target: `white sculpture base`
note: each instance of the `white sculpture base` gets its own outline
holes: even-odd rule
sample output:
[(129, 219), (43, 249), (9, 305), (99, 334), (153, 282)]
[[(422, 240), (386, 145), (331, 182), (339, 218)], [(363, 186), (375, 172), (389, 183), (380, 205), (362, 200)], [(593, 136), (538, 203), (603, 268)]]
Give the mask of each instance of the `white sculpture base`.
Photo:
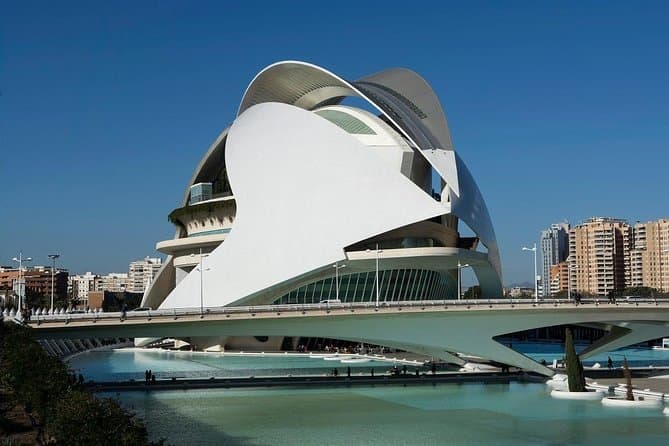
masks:
[(568, 391), (568, 380), (567, 375), (561, 374), (555, 374), (552, 378), (546, 381), (546, 385), (552, 389)]
[(554, 389), (556, 390), (551, 391), (551, 397), (558, 399), (576, 400), (589, 401), (598, 401), (604, 398), (605, 394), (601, 391), (572, 392), (564, 390)]
[(609, 407), (634, 408), (645, 409), (658, 409), (662, 407), (662, 401), (658, 400), (638, 400), (630, 401), (620, 397), (607, 397), (602, 400), (602, 405)]

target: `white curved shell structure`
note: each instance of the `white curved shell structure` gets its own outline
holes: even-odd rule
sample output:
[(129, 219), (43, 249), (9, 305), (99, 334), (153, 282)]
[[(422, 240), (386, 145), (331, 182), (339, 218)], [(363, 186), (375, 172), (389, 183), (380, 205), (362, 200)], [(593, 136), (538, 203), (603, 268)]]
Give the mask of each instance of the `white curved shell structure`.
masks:
[[(159, 242), (157, 248), (170, 257), (144, 297), (142, 305), (165, 308), (203, 307), (284, 303), (315, 303), (336, 298), (343, 302), (421, 300), (455, 298), (458, 263), (470, 265), (478, 277), (482, 297), (501, 297), (501, 270), (495, 235), (485, 203), (467, 167), (453, 148), (445, 115), (432, 89), (420, 76), (406, 69), (391, 69), (351, 83), (315, 65), (289, 61), (271, 65), (258, 74), (244, 93), (236, 120), (224, 131), (206, 153), (195, 172), (181, 206), (169, 215), (177, 230), (174, 240)], [(462, 219), (476, 235), (462, 238), (457, 227)], [(350, 96), (363, 100), (363, 108), (343, 105)]]

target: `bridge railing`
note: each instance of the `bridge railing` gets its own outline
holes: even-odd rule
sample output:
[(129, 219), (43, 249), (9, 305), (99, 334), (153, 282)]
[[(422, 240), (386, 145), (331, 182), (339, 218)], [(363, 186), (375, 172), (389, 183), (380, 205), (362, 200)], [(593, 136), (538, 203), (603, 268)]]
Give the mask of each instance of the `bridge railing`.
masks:
[(52, 322), (63, 323), (87, 321), (94, 323), (101, 320), (119, 319), (120, 321), (158, 318), (162, 319), (198, 316), (203, 319), (210, 315), (226, 315), (245, 314), (253, 316), (264, 313), (295, 313), (322, 312), (368, 310), (382, 311), (393, 309), (400, 312), (403, 308), (420, 308), (424, 309), (438, 307), (462, 309), (537, 307), (583, 307), (592, 308), (592, 306), (610, 308), (636, 306), (657, 306), (661, 304), (669, 304), (669, 299), (620, 299), (616, 301), (609, 301), (605, 299), (582, 299), (578, 301), (565, 299), (541, 299), (537, 301), (527, 298), (519, 299), (506, 298), (500, 299), (427, 300), (421, 301), (392, 301), (380, 302), (378, 306), (373, 302), (360, 302), (342, 303), (336, 302), (305, 304), (290, 304), (243, 306), (194, 307), (120, 312), (81, 312), (45, 315), (33, 315), (29, 323), (39, 325)]

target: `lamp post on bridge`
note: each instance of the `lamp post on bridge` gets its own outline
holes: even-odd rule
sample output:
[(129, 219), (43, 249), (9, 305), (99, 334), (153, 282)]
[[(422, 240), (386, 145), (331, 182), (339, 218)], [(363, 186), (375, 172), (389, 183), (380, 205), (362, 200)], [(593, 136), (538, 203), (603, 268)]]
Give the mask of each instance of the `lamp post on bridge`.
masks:
[[(203, 273), (205, 269), (204, 267), (204, 258), (208, 256), (208, 254), (202, 254), (202, 248), (199, 248), (199, 255), (200, 259), (199, 266), (195, 268), (200, 272), (200, 318), (204, 318), (203, 297)], [(206, 268), (207, 272), (210, 268)], [(191, 256), (195, 256), (192, 253)]]
[(572, 257), (568, 256), (566, 260), (567, 264), (567, 298), (570, 302), (571, 298), (571, 263)]
[(18, 288), (19, 301), (18, 305), (19, 309), (19, 314), (20, 316), (24, 302), (22, 302), (22, 294), (25, 301), (25, 279), (22, 275), (22, 266), (24, 262), (28, 262), (33, 261), (31, 257), (24, 258), (22, 255), (22, 251), (19, 252), (19, 257), (13, 257), (12, 260), (19, 263)]
[[(376, 261), (375, 274), (376, 296), (376, 307), (380, 306), (379, 305), (380, 288), (379, 281), (379, 256), (383, 251), (384, 250), (379, 250), (379, 246), (377, 242), (376, 245), (376, 256), (375, 263)], [(366, 249), (366, 252), (370, 252), (370, 249)]]
[(334, 265), (332, 265), (335, 270), (336, 293), (336, 299), (339, 300), (339, 270), (346, 267), (346, 264), (339, 266), (337, 261)]
[(469, 267), (469, 264), (466, 264), (462, 265), (459, 260), (457, 266), (458, 270), (458, 274), (457, 291), (458, 295), (456, 299), (461, 300), (462, 295), (461, 284), (461, 272), (463, 268)]
[(537, 248), (536, 243), (534, 243), (532, 248), (525, 247), (521, 247), (523, 251), (533, 251), (534, 255), (534, 277), (533, 277), (535, 292), (535, 303), (538, 302), (538, 293), (537, 272)]
[(54, 302), (54, 287), (55, 269), (55, 265), (56, 261), (60, 256), (60, 254), (49, 254), (48, 257), (52, 260), (51, 279), (51, 291), (50, 310), (50, 314), (53, 314)]

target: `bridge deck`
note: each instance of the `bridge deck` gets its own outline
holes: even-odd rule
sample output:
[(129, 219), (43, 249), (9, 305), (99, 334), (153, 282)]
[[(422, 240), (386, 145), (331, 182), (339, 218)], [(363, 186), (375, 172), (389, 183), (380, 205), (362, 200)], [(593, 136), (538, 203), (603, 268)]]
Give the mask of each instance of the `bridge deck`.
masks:
[(566, 310), (572, 311), (598, 309), (611, 311), (617, 309), (625, 311), (635, 308), (659, 308), (665, 309), (669, 308), (669, 299), (651, 299), (612, 303), (605, 300), (584, 300), (579, 303), (565, 300), (542, 300), (536, 301), (506, 299), (484, 300), (472, 300), (385, 302), (377, 306), (373, 303), (356, 303), (254, 306), (165, 309), (141, 311), (129, 311), (124, 315), (120, 312), (71, 313), (33, 316), (28, 322), (33, 328), (40, 329), (62, 327), (73, 327), (92, 324), (110, 326), (140, 324), (159, 324), (164, 322), (205, 320), (210, 321), (218, 320), (261, 319), (265, 318), (331, 316), (341, 316), (351, 314), (380, 314), (430, 312), (465, 312), (530, 310), (541, 312)]

